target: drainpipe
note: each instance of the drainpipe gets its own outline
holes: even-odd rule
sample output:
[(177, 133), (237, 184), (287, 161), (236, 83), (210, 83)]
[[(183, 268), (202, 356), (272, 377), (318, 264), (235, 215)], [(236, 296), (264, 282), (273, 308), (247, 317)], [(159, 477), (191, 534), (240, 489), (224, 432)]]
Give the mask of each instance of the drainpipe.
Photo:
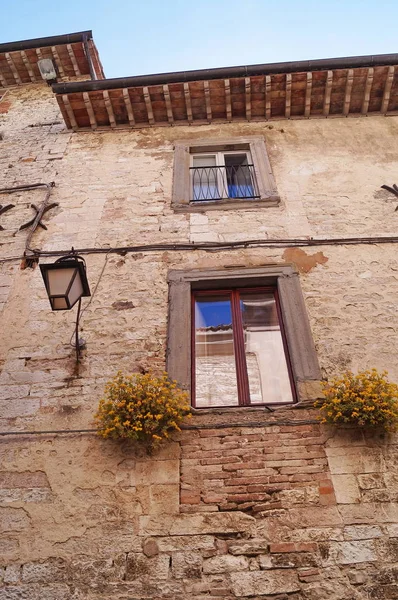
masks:
[(93, 65), (91, 54), (88, 42), (88, 38), (87, 33), (83, 33), (83, 43), (84, 49), (88, 63), (91, 80), (95, 80), (97, 79)]

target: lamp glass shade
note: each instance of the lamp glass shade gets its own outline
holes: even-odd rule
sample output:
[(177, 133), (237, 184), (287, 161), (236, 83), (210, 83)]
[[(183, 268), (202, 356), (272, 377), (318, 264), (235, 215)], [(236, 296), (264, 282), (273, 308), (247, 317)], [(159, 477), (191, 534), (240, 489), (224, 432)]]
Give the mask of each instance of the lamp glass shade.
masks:
[(57, 74), (52, 59), (45, 58), (38, 61), (37, 64), (41, 75), (44, 80), (49, 81), (55, 80), (57, 78)]
[(52, 310), (70, 310), (82, 296), (90, 296), (90, 291), (88, 285), (84, 264), (75, 260), (66, 260), (50, 264), (40, 265), (41, 270), (51, 305)]

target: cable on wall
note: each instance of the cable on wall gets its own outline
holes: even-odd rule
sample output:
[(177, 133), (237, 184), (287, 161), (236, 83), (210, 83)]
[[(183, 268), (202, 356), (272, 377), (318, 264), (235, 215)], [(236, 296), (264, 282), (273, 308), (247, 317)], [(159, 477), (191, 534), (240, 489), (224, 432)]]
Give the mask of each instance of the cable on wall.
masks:
[[(177, 251), (208, 251), (213, 252), (246, 248), (273, 248), (327, 246), (333, 245), (392, 244), (398, 243), (398, 236), (376, 236), (370, 237), (328, 238), (293, 239), (266, 239), (246, 240), (234, 242), (214, 242), (190, 243), (184, 242), (115, 247), (99, 248), (87, 248), (75, 249), (80, 255), (109, 254), (118, 254), (125, 255), (131, 253)], [(42, 251), (30, 249), (34, 256), (38, 258), (43, 257), (56, 257), (65, 255), (71, 250)], [(22, 260), (23, 257), (19, 256), (0, 258), (0, 263)]]

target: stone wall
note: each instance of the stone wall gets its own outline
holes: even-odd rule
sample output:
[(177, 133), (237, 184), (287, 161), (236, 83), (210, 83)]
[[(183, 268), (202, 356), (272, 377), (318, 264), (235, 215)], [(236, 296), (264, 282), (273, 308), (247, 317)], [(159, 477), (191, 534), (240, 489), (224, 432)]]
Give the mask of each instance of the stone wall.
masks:
[[(164, 369), (167, 331), (167, 274), (170, 269), (255, 266), (278, 262), (297, 265), (322, 371), (327, 376), (348, 367), (388, 369), (392, 380), (398, 381), (396, 352), (398, 267), (395, 244), (323, 244), (310, 248), (264, 247), (208, 252), (200, 250), (88, 254), (86, 260), (93, 297), (85, 302), (81, 333), (88, 343), (78, 369), (71, 344), (75, 313), (51, 313), (39, 269), (19, 269), (28, 232), (16, 230), (34, 215), (30, 203), (39, 204), (44, 193), (35, 191), (1, 196), (0, 204), (16, 204), (0, 218), (0, 278), (1, 342), (0, 353), (0, 431), (11, 435), (0, 437), (0, 511), (1, 599), (78, 600), (188, 598), (206, 600), (246, 598), (289, 600), (389, 600), (398, 597), (398, 510), (397, 439), (348, 431), (320, 430), (314, 410), (305, 409), (196, 411), (187, 429), (157, 455), (147, 457), (131, 446), (102, 441), (91, 433), (33, 435), (29, 431), (92, 429), (92, 416), (105, 383), (117, 370)], [(397, 182), (397, 117), (248, 123), (75, 134), (65, 131), (50, 89), (37, 84), (9, 90), (0, 102), (0, 187), (55, 181), (51, 199), (59, 204), (42, 219), (48, 229), (35, 232), (31, 245), (46, 251), (160, 243), (396, 235), (396, 199), (379, 186)], [(171, 208), (173, 142), (208, 136), (264, 135), (281, 200), (279, 207), (176, 215)]]

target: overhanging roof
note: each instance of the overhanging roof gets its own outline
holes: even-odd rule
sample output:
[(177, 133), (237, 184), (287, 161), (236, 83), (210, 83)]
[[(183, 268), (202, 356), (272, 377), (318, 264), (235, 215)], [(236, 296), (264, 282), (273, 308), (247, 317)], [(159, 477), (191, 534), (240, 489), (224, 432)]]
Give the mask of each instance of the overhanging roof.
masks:
[(68, 128), (74, 129), (131, 127), (136, 128), (152, 126), (216, 123), (235, 121), (259, 121), (275, 119), (341, 117), (379, 114), (395, 114), (398, 109), (398, 54), (289, 62), (139, 76), (126, 78), (56, 84), (53, 88)]
[(98, 52), (94, 43), (91, 30), (69, 34), (0, 44), (0, 88), (30, 83), (43, 82), (37, 65), (38, 59), (49, 58), (53, 60), (57, 66), (60, 78), (71, 79), (86, 77), (90, 77), (103, 80), (104, 75)]

